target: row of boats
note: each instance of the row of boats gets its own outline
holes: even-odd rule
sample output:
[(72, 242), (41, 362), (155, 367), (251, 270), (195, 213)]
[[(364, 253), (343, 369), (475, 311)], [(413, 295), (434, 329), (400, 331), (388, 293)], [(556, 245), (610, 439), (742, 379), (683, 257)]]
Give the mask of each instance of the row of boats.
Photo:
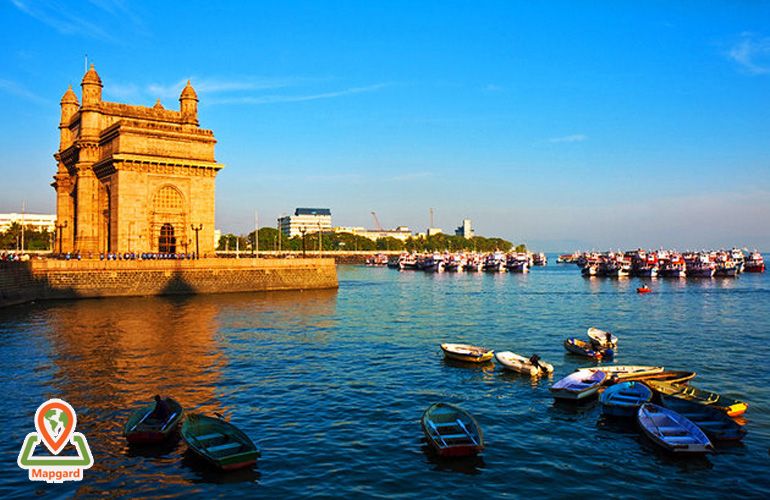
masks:
[(390, 258), (383, 254), (378, 254), (368, 259), (366, 263), (370, 266), (387, 266), (392, 269), (407, 270), (415, 270), (429, 272), (487, 272), (500, 273), (509, 272), (526, 273), (534, 266), (547, 266), (547, 256), (543, 253), (521, 252), (507, 252), (497, 251), (489, 253), (463, 252), (403, 253), (396, 257)]
[(681, 253), (667, 250), (647, 251), (642, 249), (625, 252), (587, 252), (574, 256), (559, 256), (560, 262), (575, 262), (581, 269), (581, 273), (585, 276), (621, 277), (634, 276), (645, 278), (665, 277), (678, 278), (689, 277), (710, 278), (716, 276), (735, 277), (744, 272), (764, 272), (765, 266), (763, 257), (757, 250), (745, 255), (742, 249), (734, 248), (730, 250), (690, 252)]
[(124, 427), (124, 435), (130, 445), (147, 446), (161, 445), (181, 436), (192, 453), (217, 469), (227, 471), (251, 467), (256, 464), (260, 453), (253, 441), (236, 426), (226, 421), (222, 415), (216, 413), (214, 417), (196, 413), (186, 414), (180, 404), (172, 398), (161, 399), (156, 396), (156, 401), (140, 408), (133, 412)]
[[(631, 365), (606, 365), (579, 369), (554, 383), (549, 389), (556, 401), (579, 402), (599, 396), (603, 414), (612, 418), (635, 418), (641, 430), (653, 443), (675, 454), (696, 454), (714, 452), (714, 442), (742, 440), (746, 433), (745, 427), (733, 419), (744, 414), (748, 407), (747, 403), (689, 385), (690, 380), (696, 376), (696, 372), (680, 370), (668, 370), (661, 366)], [(455, 406), (440, 403), (430, 407), (423, 416), (423, 431), (433, 447), (442, 456), (474, 455), (483, 449), (483, 434), (477, 423), (469, 413)], [(497, 352), (483, 347), (465, 344), (445, 343), (440, 346), (447, 359), (475, 364), (488, 363), (494, 358), (505, 369), (532, 376), (551, 375), (554, 367), (534, 355), (528, 358), (509, 351)], [(618, 340), (616, 335), (591, 327), (587, 344), (595, 351), (601, 352), (617, 348)], [(459, 425), (451, 427), (439, 424), (462, 421), (464, 432), (457, 432)], [(587, 356), (599, 360), (602, 356)], [(576, 352), (568, 348), (569, 353), (585, 354)]]

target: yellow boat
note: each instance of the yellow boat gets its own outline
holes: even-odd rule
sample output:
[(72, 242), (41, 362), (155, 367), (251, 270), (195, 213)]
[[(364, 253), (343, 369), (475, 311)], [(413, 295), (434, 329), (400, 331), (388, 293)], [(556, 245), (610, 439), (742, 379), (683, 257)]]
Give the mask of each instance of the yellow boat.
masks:
[(494, 355), (494, 351), (486, 348), (465, 344), (443, 343), (440, 346), (446, 358), (458, 361), (474, 363), (482, 363), (490, 361)]

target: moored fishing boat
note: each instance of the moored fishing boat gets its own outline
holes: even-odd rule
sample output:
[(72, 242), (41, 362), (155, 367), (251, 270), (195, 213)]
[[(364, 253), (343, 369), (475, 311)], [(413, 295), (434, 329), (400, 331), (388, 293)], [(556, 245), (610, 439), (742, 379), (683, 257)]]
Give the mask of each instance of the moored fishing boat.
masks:
[(509, 272), (520, 273), (529, 273), (529, 256), (525, 253), (514, 253), (507, 255), (506, 260), (505, 267)]
[(494, 351), (486, 348), (466, 344), (442, 343), (440, 346), (446, 358), (458, 361), (477, 363), (483, 363), (491, 360), (494, 355)]
[(591, 339), (591, 343), (600, 348), (606, 349), (607, 348), (617, 348), (618, 342), (618, 337), (606, 331), (591, 326), (587, 331), (587, 336)]
[(483, 270), (486, 272), (499, 273), (506, 272), (506, 268), (505, 266), (506, 262), (505, 255), (501, 252), (497, 251), (487, 256), (484, 261), (483, 266)]
[(184, 415), (184, 412), (180, 404), (172, 398), (165, 398), (165, 402), (167, 409), (167, 414), (159, 417), (156, 411), (156, 402), (151, 403), (135, 411), (124, 426), (124, 435), (129, 443), (134, 444), (154, 444), (162, 442), (175, 434)]
[(723, 412), (709, 406), (705, 406), (692, 401), (678, 398), (671, 396), (664, 395), (660, 397), (662, 405), (684, 416), (694, 423), (711, 439), (721, 441), (735, 441), (743, 439), (746, 433), (745, 428)]
[(603, 384), (607, 377), (606, 372), (584, 369), (575, 371), (558, 381), (549, 389), (554, 398), (558, 399), (575, 401), (585, 399), (597, 393), (599, 387)]
[(758, 251), (753, 251), (748, 258), (745, 263), (745, 271), (753, 273), (761, 273), (765, 271), (765, 265), (763, 257)]
[(437, 403), (430, 406), (424, 413), (421, 419), (421, 426), (430, 446), (442, 457), (454, 457), (469, 456), (477, 454), (484, 449), (484, 442), (483, 433), (479, 425), (470, 413), (456, 406), (445, 403)]
[(600, 397), (600, 402), (602, 405), (602, 412), (607, 415), (626, 417), (631, 417), (635, 416), (640, 406), (645, 403), (650, 401), (652, 397), (652, 390), (642, 383), (637, 381), (626, 381), (611, 386), (604, 390)]
[(614, 355), (614, 351), (611, 349), (596, 349), (591, 343), (575, 338), (569, 338), (564, 341), (564, 348), (571, 353), (595, 359), (611, 359)]
[(604, 371), (608, 376), (608, 382), (614, 383), (620, 381), (639, 380), (643, 380), (649, 377), (653, 377), (660, 373), (664, 372), (664, 367), (658, 366), (636, 365), (611, 365), (588, 368), (591, 370)]
[(712, 278), (716, 271), (716, 264), (711, 259), (710, 254), (704, 252), (696, 254), (688, 254), (685, 258), (687, 266), (686, 273), (687, 277), (706, 278)]
[(248, 436), (235, 426), (221, 419), (198, 414), (190, 414), (182, 427), (182, 436), (191, 451), (217, 468), (224, 470), (233, 470), (249, 467), (255, 464), (260, 454), (256, 446)]
[(725, 413), (729, 416), (734, 417), (742, 415), (748, 409), (748, 404), (738, 400), (729, 398), (716, 393), (699, 389), (693, 386), (680, 383), (674, 383), (666, 381), (660, 381), (650, 380), (645, 382), (654, 390), (662, 395), (669, 396), (694, 402), (702, 405), (709, 406)]
[(399, 261), (399, 270), (416, 270), (419, 268), (419, 264), (417, 255), (413, 254), (409, 254), (402, 257)]
[(664, 254), (664, 256), (659, 258), (659, 276), (669, 278), (684, 278), (686, 274), (687, 265), (681, 254), (675, 253), (671, 253), (669, 254)]
[(539, 359), (539, 356), (535, 355), (529, 358), (526, 358), (510, 351), (494, 352), (495, 359), (506, 369), (533, 376), (552, 373), (554, 369), (552, 365)]
[(667, 450), (678, 454), (707, 453), (713, 451), (713, 446), (707, 436), (693, 422), (671, 410), (651, 403), (645, 403), (639, 409), (637, 415), (638, 421), (644, 433), (656, 444)]
[(382, 267), (388, 265), (388, 258), (386, 254), (379, 253), (366, 259), (366, 265), (372, 267)]

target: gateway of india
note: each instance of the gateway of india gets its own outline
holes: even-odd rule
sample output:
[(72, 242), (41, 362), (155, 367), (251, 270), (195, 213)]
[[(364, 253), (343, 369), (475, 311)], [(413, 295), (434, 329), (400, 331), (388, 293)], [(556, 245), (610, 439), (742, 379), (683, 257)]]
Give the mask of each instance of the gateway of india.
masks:
[(85, 257), (111, 252), (135, 252), (190, 253), (198, 251), (201, 256), (214, 255), (215, 177), (223, 165), (216, 162), (214, 155), (215, 139), (212, 131), (200, 128), (197, 110), (198, 98), (189, 81), (180, 94), (180, 111), (165, 109), (159, 100), (152, 108), (102, 101), (102, 81), (92, 64), (82, 79), (82, 104), (70, 86), (61, 100), (60, 147), (56, 155), (57, 171), (52, 184), (56, 192), (58, 247), (63, 252), (76, 252)]

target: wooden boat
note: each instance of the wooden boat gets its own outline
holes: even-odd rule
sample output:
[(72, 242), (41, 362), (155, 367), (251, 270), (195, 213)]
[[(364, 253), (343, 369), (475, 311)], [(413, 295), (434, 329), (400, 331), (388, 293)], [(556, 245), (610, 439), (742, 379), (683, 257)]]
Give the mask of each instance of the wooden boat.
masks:
[(652, 397), (652, 390), (642, 383), (637, 381), (626, 381), (608, 387), (600, 396), (600, 402), (602, 405), (602, 412), (607, 415), (626, 417), (633, 417), (637, 412), (641, 405), (650, 401)]
[(608, 376), (608, 382), (613, 383), (630, 380), (643, 380), (647, 378), (653, 377), (664, 372), (664, 368), (657, 366), (635, 365), (611, 365), (592, 368), (590, 369), (604, 371)]
[(745, 428), (720, 410), (691, 401), (670, 396), (663, 395), (661, 398), (662, 405), (674, 411), (687, 418), (694, 423), (708, 436), (713, 440), (726, 441), (735, 441), (743, 439), (746, 433)]
[[(594, 327), (590, 327), (587, 331), (587, 335), (591, 340), (591, 342), (602, 348), (617, 348), (618, 342), (618, 337), (610, 333), (605, 331)], [(610, 341), (607, 340), (608, 333), (610, 337)]]
[(664, 396), (669, 396), (694, 402), (705, 406), (709, 406), (725, 413), (729, 416), (734, 417), (741, 415), (747, 410), (748, 404), (741, 401), (725, 397), (713, 392), (702, 390), (692, 386), (684, 384), (650, 380), (646, 382), (652, 389)]
[(160, 419), (153, 414), (156, 407), (155, 401), (135, 411), (128, 420), (124, 427), (124, 435), (130, 444), (153, 444), (162, 442), (175, 433), (184, 415), (183, 409), (177, 401), (171, 398), (166, 398), (165, 401), (169, 409), (169, 413), (164, 419)]
[(475, 455), (484, 449), (483, 432), (475, 420), (469, 413), (454, 405), (443, 403), (437, 403), (430, 406), (424, 413), (421, 420), (422, 428), (432, 448), (442, 457), (455, 457)]
[(446, 358), (464, 362), (479, 363), (490, 361), (494, 355), (494, 351), (486, 348), (465, 344), (443, 343), (440, 346)]
[(532, 358), (526, 358), (510, 351), (494, 352), (495, 359), (505, 368), (516, 372), (533, 376), (552, 373), (554, 369), (552, 365), (543, 361), (538, 359), (536, 367), (530, 360)]
[(224, 470), (231, 470), (249, 467), (255, 464), (260, 454), (252, 440), (238, 428), (220, 418), (215, 418), (199, 414), (191, 414), (183, 424), (181, 433), (190, 450), (217, 468)]
[(568, 400), (578, 400), (585, 399), (595, 394), (607, 378), (607, 374), (603, 371), (583, 369), (576, 371), (556, 382), (550, 389), (554, 398)]
[(652, 291), (652, 289), (646, 286), (641, 286), (643, 287), (639, 287), (636, 289), (637, 293), (641, 294), (645, 294), (653, 292)]
[(650, 403), (645, 403), (638, 409), (638, 421), (643, 431), (653, 442), (666, 449), (675, 453), (707, 453), (713, 451), (713, 445), (701, 429), (685, 417), (669, 409)]
[(566, 350), (572, 353), (588, 357), (594, 359), (603, 359), (612, 358), (615, 352), (611, 349), (605, 349), (595, 350), (591, 344), (582, 340), (575, 338), (569, 338), (564, 341), (564, 346)]
[(652, 380), (672, 383), (685, 384), (696, 376), (698, 374), (694, 371), (678, 370), (663, 370), (662, 372), (650, 375), (643, 378), (635, 379), (637, 380), (652, 381)]

